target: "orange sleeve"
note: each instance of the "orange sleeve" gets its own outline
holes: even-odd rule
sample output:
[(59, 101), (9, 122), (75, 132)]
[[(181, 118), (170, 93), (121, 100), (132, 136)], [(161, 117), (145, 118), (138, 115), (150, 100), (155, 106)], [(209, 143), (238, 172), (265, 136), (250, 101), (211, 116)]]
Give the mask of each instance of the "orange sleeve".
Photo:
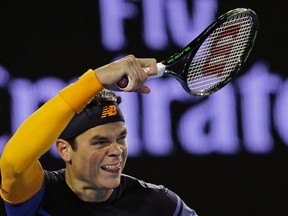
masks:
[(27, 200), (37, 192), (42, 186), (44, 175), (42, 167), (38, 160), (44, 153), (48, 151), (62, 131), (66, 126), (74, 115), (76, 113), (81, 111), (84, 107), (103, 87), (97, 78), (93, 70), (89, 70), (74, 83), (61, 90), (58, 95), (51, 99), (30, 116), (19, 128), (6, 145), (3, 151), (0, 164), (2, 178), (1, 191), (1, 195), (4, 200), (11, 203), (20, 203)]

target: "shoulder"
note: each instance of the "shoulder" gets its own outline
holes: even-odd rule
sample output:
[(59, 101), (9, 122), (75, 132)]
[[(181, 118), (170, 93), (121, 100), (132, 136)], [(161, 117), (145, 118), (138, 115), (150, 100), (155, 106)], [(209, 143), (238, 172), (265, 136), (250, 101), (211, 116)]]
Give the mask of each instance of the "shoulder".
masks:
[(163, 186), (164, 185), (158, 185), (141, 180), (129, 175), (123, 174), (122, 173), (122, 177), (121, 181), (126, 187), (128, 186), (132, 187), (132, 186), (141, 188), (149, 190), (153, 190), (158, 192), (162, 192), (168, 189)]
[(164, 186), (162, 185), (158, 185), (144, 181), (128, 175), (122, 174), (120, 187), (123, 192), (124, 190), (126, 194), (129, 193), (137, 194), (142, 197), (146, 197), (145, 198), (149, 197), (150, 200), (154, 199), (165, 203), (170, 202), (174, 202), (176, 199), (176, 194)]
[[(70, 211), (72, 209), (76, 211), (79, 200), (76, 194), (73, 193), (73, 192), (66, 183), (65, 177), (65, 173), (66, 169), (60, 169), (62, 170), (53, 171), (49, 171), (45, 170), (44, 172), (45, 180), (45, 189), (43, 197), (42, 206), (43, 211), (47, 211), (48, 212), (52, 215), (69, 215), (67, 214), (62, 212)], [(70, 205), (74, 206), (72, 207), (74, 208), (63, 208), (63, 206), (68, 206)]]
[(54, 171), (50, 171), (44, 170), (44, 173), (45, 183), (65, 182), (65, 169), (60, 169), (62, 170)]
[(45, 194), (48, 195), (48, 194), (53, 196), (54, 193), (58, 191), (57, 195), (60, 191), (63, 193), (70, 190), (66, 183), (65, 177), (65, 173), (66, 169), (62, 169), (60, 170), (54, 171), (50, 171), (44, 170), (44, 180), (45, 190)]
[(197, 216), (195, 212), (185, 204), (183, 200), (174, 192), (163, 185), (159, 185), (147, 182), (128, 175), (122, 174), (121, 184), (122, 190), (126, 190), (126, 196), (131, 190), (131, 193), (136, 194), (135, 199), (138, 199), (138, 197), (141, 197), (142, 201), (140, 202), (144, 205), (148, 203), (150, 207), (155, 205), (159, 208), (165, 209), (170, 212), (174, 212), (173, 216), (174, 215), (186, 215)]

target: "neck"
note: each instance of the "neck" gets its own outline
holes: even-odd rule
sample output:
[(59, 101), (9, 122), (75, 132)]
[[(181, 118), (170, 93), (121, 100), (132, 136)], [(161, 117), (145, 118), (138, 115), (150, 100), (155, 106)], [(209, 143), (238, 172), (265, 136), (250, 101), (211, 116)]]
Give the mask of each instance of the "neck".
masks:
[(66, 175), (65, 173), (66, 182), (67, 184), (74, 193), (82, 200), (88, 202), (101, 202), (105, 201), (110, 197), (113, 192), (113, 189), (97, 189), (89, 184), (89, 182), (85, 182), (78, 179), (74, 177), (73, 178), (70, 171), (66, 169)]

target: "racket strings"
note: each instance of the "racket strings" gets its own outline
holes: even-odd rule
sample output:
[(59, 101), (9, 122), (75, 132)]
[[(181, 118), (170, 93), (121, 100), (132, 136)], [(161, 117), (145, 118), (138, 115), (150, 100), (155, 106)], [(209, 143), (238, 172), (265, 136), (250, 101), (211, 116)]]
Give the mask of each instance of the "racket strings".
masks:
[(204, 42), (199, 48), (192, 61), (189, 67), (187, 77), (187, 82), (189, 89), (193, 92), (197, 92), (197, 94), (208, 93), (215, 88), (215, 86), (219, 85), (231, 78), (231, 73), (233, 73), (239, 64), (241, 64), (242, 59), (247, 50), (249, 42), (251, 39), (251, 31), (253, 31), (253, 19), (245, 14), (234, 17), (226, 21), (213, 32)]

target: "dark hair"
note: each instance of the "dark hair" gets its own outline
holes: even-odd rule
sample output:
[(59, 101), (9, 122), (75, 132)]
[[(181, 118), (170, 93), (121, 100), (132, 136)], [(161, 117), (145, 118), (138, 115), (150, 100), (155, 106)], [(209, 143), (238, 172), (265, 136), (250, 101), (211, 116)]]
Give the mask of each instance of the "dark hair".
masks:
[[(107, 89), (103, 89), (103, 90), (96, 94), (94, 98), (87, 104), (81, 112), (76, 115), (78, 115), (85, 112), (88, 112), (90, 108), (94, 107), (95, 106), (101, 106), (108, 102), (114, 102), (118, 104), (118, 105), (121, 103), (122, 99), (121, 97), (117, 95), (112, 91)], [(76, 138), (77, 136), (65, 140), (71, 145), (71, 147), (75, 152), (77, 149), (77, 145)]]

